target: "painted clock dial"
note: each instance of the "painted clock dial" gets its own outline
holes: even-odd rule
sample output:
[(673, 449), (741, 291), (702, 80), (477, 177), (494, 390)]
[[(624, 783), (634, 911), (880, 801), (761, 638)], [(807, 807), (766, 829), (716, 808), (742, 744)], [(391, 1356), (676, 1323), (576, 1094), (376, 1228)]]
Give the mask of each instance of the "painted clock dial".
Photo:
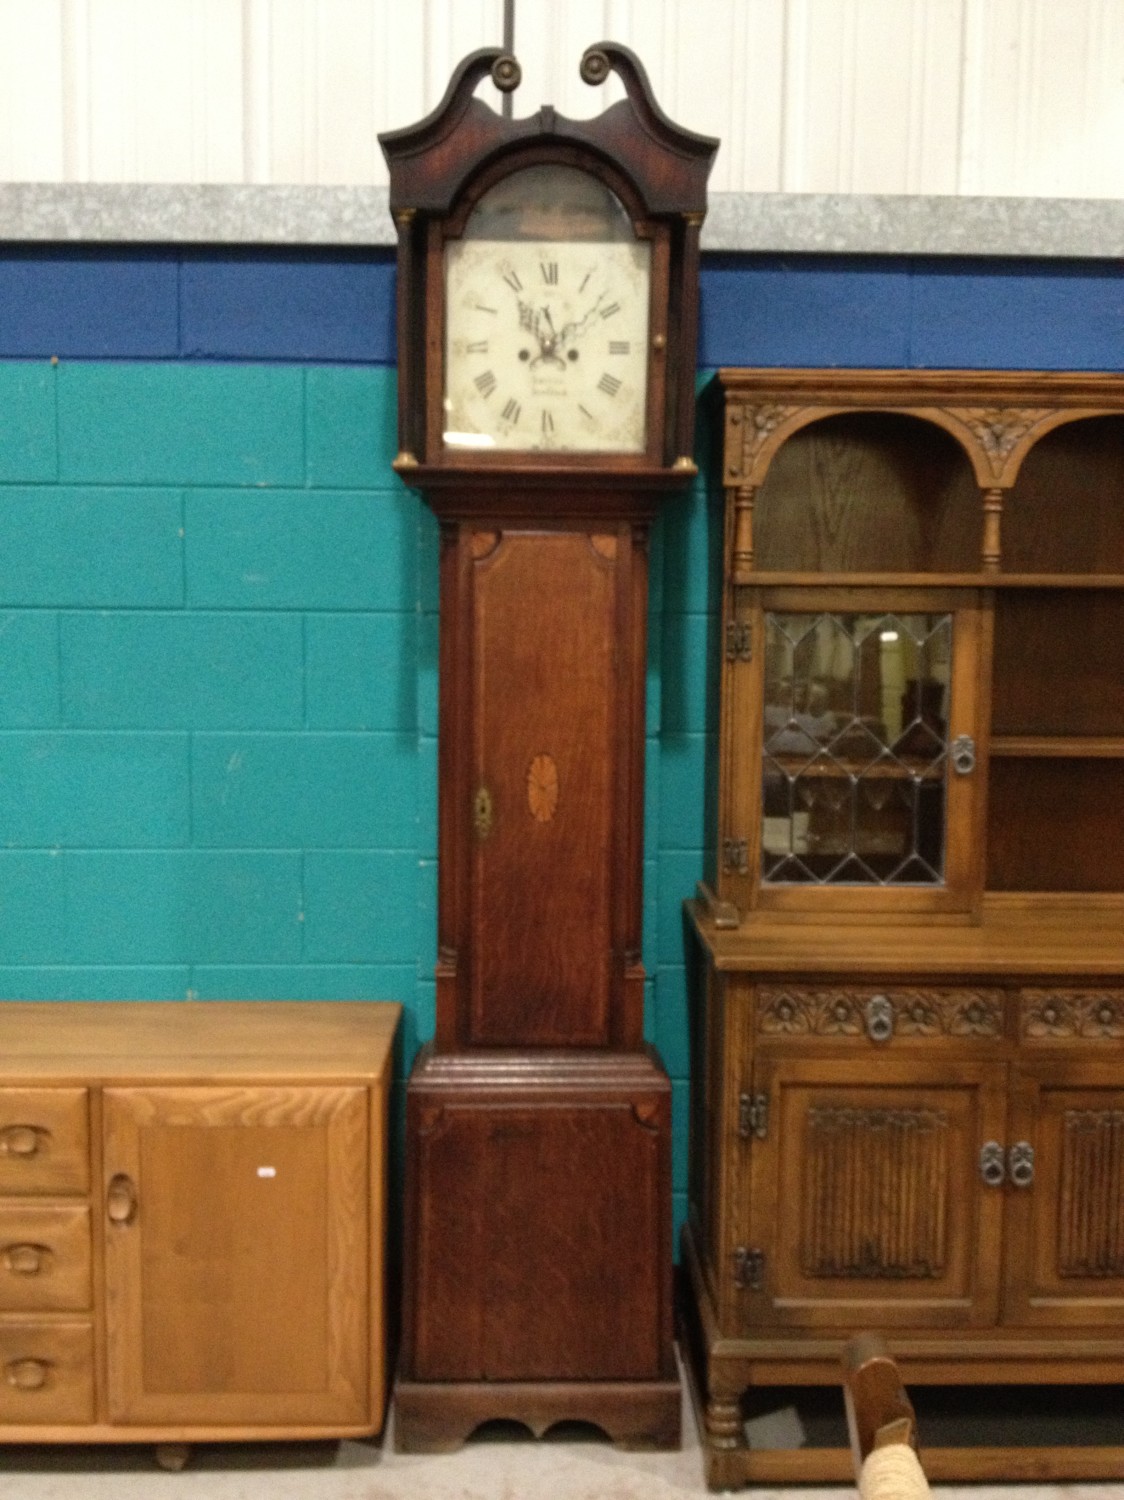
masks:
[(498, 205), (485, 196), (462, 238), (448, 241), (445, 252), (445, 364), (444, 441), (447, 447), (503, 450), (642, 453), (647, 442), (651, 246), (634, 236), (620, 203), (598, 182), (569, 168), (537, 168), (516, 174), (504, 184)]

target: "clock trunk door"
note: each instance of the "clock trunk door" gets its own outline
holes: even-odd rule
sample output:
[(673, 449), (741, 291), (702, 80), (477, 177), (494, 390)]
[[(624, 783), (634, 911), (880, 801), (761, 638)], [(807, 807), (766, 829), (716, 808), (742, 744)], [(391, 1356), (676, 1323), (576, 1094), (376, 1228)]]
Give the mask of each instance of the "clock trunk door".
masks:
[(628, 542), (616, 533), (468, 530), (462, 540), (469, 579), (471, 682), (465, 728), (470, 747), (467, 932), (462, 931), (461, 986), (467, 984), (467, 1019), (460, 1028), (465, 1043), (486, 1046), (604, 1046), (614, 1042), (614, 935), (636, 897), (618, 890), (619, 823), (628, 824), (629, 791), (618, 786), (618, 768), (630, 752), (618, 732), (629, 707), (615, 641)]

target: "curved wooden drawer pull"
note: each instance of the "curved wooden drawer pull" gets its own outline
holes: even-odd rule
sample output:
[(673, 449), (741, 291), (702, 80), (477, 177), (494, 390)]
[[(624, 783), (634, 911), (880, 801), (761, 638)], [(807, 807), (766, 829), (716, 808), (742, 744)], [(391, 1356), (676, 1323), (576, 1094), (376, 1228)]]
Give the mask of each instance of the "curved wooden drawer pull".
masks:
[(110, 1181), (107, 1192), (107, 1214), (110, 1221), (115, 1227), (124, 1228), (133, 1222), (137, 1211), (137, 1193), (133, 1181), (127, 1174), (117, 1173)]
[(38, 1154), (49, 1135), (49, 1131), (39, 1126), (20, 1123), (12, 1123), (0, 1129), (0, 1154), (22, 1158), (29, 1158)]
[(9, 1244), (3, 1248), (3, 1264), (11, 1274), (19, 1276), (34, 1276), (40, 1274), (46, 1270), (52, 1257), (50, 1247), (39, 1244), (25, 1242)]
[(9, 1362), (5, 1367), (5, 1373), (8, 1384), (18, 1390), (28, 1392), (42, 1389), (46, 1386), (52, 1366), (50, 1362), (35, 1358), (25, 1358)]

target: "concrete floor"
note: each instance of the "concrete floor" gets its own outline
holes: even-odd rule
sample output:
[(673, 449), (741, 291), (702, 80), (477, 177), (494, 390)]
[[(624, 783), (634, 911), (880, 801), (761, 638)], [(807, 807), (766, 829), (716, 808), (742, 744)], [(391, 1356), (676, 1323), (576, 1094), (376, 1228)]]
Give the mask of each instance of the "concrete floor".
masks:
[[(675, 1453), (625, 1454), (591, 1436), (586, 1440), (537, 1442), (519, 1435), (494, 1433), (474, 1439), (457, 1454), (437, 1457), (406, 1456), (392, 1451), (392, 1421), (382, 1441), (261, 1445), (198, 1445), (184, 1471), (170, 1474), (156, 1468), (151, 1447), (107, 1448), (0, 1447), (0, 1500), (675, 1500), (706, 1495), (693, 1413), (684, 1411), (684, 1447)], [(1124, 1500), (1124, 1484), (937, 1487), (935, 1500)], [(798, 1500), (855, 1500), (853, 1489), (805, 1487), (797, 1489)], [(757, 1500), (784, 1492), (759, 1489), (742, 1493)]]

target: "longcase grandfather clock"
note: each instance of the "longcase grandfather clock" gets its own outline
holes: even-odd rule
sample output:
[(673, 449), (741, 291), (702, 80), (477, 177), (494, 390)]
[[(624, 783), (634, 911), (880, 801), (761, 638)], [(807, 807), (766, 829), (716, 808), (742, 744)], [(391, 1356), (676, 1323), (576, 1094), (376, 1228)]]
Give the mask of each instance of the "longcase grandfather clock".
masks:
[(412, 1451), (454, 1447), (482, 1420), (515, 1418), (540, 1433), (558, 1420), (592, 1420), (622, 1444), (678, 1441), (679, 1398), (672, 1344), (670, 1237), (670, 1085), (656, 1053), (643, 1043), (642, 894), (644, 700), (648, 533), (659, 498), (691, 481), (699, 234), (715, 141), (678, 128), (658, 109), (639, 61), (625, 48), (605, 42), (584, 53), (581, 77), (595, 85), (617, 72), (627, 97), (591, 121), (569, 121), (547, 106), (524, 120), (505, 120), (473, 94), (487, 74), (504, 91), (520, 82), (514, 57), (486, 48), (461, 62), (439, 107), (418, 125), (382, 136), (398, 237), (399, 475), (422, 493), (440, 521), (439, 912), (436, 1039), (419, 1054), (408, 1086), (404, 1320), (396, 1411), (398, 1445)]

